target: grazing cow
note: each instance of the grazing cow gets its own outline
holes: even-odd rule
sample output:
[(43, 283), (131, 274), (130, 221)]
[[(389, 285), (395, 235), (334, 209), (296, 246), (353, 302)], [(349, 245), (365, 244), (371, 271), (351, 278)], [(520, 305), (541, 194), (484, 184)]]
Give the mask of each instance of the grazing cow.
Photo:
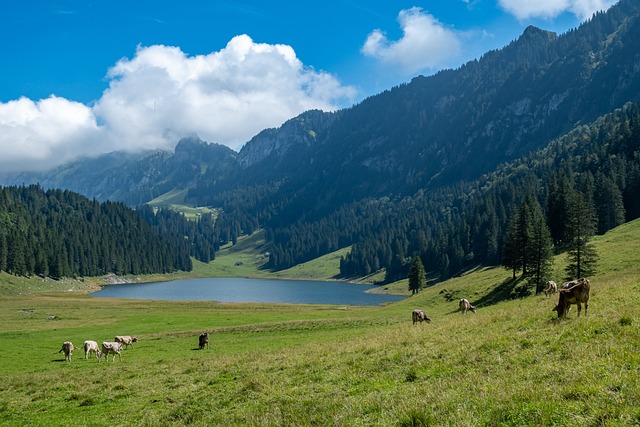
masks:
[(63, 352), (65, 356), (65, 360), (70, 362), (71, 360), (72, 353), (74, 349), (72, 342), (66, 341), (65, 341), (62, 346), (58, 353), (59, 353)]
[(580, 282), (580, 279), (578, 280), (569, 281), (564, 283), (563, 284), (560, 289), (568, 289), (576, 285)]
[(470, 304), (470, 303), (467, 299), (463, 298), (461, 298), (459, 304), (459, 308), (463, 315), (467, 313), (467, 311), (471, 311), (476, 314), (476, 307)]
[(138, 340), (136, 337), (126, 336), (116, 336), (114, 340), (115, 342), (119, 342), (125, 345), (126, 345), (127, 350), (129, 345), (133, 348), (134, 348), (133, 344), (134, 342), (138, 342)]
[(84, 342), (83, 346), (85, 354), (85, 359), (88, 359), (89, 354), (92, 352), (95, 354), (96, 359), (100, 360), (99, 359), (101, 353), (98, 345), (96, 341), (88, 340)]
[(412, 316), (413, 324), (415, 324), (419, 321), (421, 323), (425, 320), (428, 324), (432, 320), (428, 317), (427, 317), (423, 310), (416, 309), (412, 311)]
[(204, 349), (205, 345), (208, 349), (209, 345), (209, 334), (206, 332), (205, 332), (199, 335), (199, 348), (200, 350)]
[(589, 280), (585, 278), (582, 278), (575, 281), (567, 283), (576, 283), (567, 288), (563, 288), (559, 290), (559, 302), (552, 310), (558, 312), (558, 318), (567, 318), (568, 313), (571, 305), (575, 303), (578, 307), (578, 318), (580, 315), (583, 302), (585, 305), (585, 316), (587, 316), (590, 290), (590, 284)]
[(102, 342), (102, 352), (100, 357), (105, 354), (107, 363), (108, 361), (108, 357), (110, 353), (114, 355), (112, 361), (115, 361), (115, 356), (117, 353), (121, 362), (122, 342)]
[(551, 296), (553, 294), (557, 293), (558, 291), (557, 285), (555, 281), (547, 281), (545, 285), (544, 292), (547, 297)]

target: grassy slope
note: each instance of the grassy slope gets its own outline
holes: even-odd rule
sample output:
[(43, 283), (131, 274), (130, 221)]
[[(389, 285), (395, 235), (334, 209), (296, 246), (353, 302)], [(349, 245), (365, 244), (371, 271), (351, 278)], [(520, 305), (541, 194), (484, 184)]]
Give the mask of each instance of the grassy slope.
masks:
[(195, 219), (198, 214), (209, 213), (215, 213), (215, 210), (207, 207), (197, 207), (189, 206), (184, 204), (184, 199), (188, 191), (187, 189), (181, 190), (172, 190), (146, 203), (156, 208), (168, 208), (184, 214), (186, 218)]
[(340, 257), (346, 255), (349, 248), (342, 249), (283, 271), (271, 272), (264, 268), (267, 261), (265, 254), (268, 250), (264, 238), (264, 232), (260, 230), (250, 236), (244, 236), (239, 239), (236, 245), (223, 247), (216, 255), (216, 259), (212, 263), (206, 264), (194, 260), (194, 274), (199, 276), (216, 277), (252, 277), (286, 279), (332, 280), (336, 278), (339, 273)]
[[(589, 316), (578, 319), (574, 308), (567, 321), (557, 322), (551, 309), (557, 299), (540, 296), (482, 306), (476, 315), (456, 313), (456, 298), (463, 296), (480, 302), (510, 275), (499, 268), (480, 270), (432, 287), (404, 301), (383, 307), (349, 307), (106, 300), (70, 293), (0, 296), (0, 346), (2, 353), (0, 396), (0, 424), (17, 426), (58, 424), (95, 425), (404, 425), (629, 425), (640, 423), (640, 320), (640, 220), (613, 230), (596, 242), (601, 257), (599, 274), (591, 277), (592, 293)], [(84, 339), (109, 340), (116, 334), (135, 334), (141, 339), (135, 350), (124, 350), (123, 361), (109, 364), (84, 359), (77, 350), (70, 364), (57, 351), (65, 339), (79, 346)], [(422, 307), (433, 320), (431, 324), (411, 325), (410, 310)], [(210, 350), (196, 351), (197, 334), (205, 329), (213, 333)], [(455, 296), (451, 302), (445, 298), (444, 289)], [(556, 268), (561, 271), (563, 258), (559, 258)]]

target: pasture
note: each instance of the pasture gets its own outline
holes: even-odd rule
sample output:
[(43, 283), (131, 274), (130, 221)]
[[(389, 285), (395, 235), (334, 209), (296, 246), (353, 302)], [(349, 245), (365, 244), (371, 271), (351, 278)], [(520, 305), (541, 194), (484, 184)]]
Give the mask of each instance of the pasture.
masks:
[[(575, 306), (566, 321), (558, 321), (552, 310), (558, 297), (532, 296), (511, 301), (498, 298), (511, 272), (497, 268), (480, 269), (429, 288), (401, 302), (382, 307), (246, 304), (219, 304), (211, 302), (129, 301), (92, 298), (77, 291), (0, 295), (0, 376), (0, 424), (10, 426), (40, 425), (245, 426), (552, 426), (623, 426), (640, 424), (640, 220), (621, 227), (596, 240), (600, 256), (599, 273), (591, 278), (590, 316), (577, 318)], [(66, 339), (81, 347), (83, 340), (112, 341), (115, 335), (136, 335), (139, 340), (134, 349), (122, 350), (122, 362), (85, 360), (82, 350), (75, 350), (70, 363), (58, 351)], [(478, 307), (477, 314), (461, 315), (457, 310), (462, 296)], [(421, 308), (433, 321), (412, 325), (412, 309)], [(210, 349), (198, 350), (198, 335), (206, 330), (210, 335)], [(562, 271), (564, 256), (557, 257), (556, 270)]]

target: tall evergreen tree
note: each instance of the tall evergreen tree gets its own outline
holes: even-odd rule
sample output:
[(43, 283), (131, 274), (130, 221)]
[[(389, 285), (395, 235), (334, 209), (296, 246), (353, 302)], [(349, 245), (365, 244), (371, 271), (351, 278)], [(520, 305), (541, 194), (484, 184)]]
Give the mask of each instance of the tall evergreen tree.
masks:
[(420, 257), (418, 256), (414, 256), (412, 261), (410, 270), (408, 278), (409, 280), (408, 289), (414, 294), (419, 292), (426, 284), (426, 275), (424, 267)]
[(577, 192), (573, 196), (571, 206), (569, 213), (568, 230), (567, 229), (569, 238), (567, 244), (568, 251), (567, 256), (568, 264), (565, 270), (567, 275), (566, 278), (570, 280), (588, 275), (592, 275), (595, 271), (598, 257), (594, 247), (590, 242), (595, 231), (596, 219), (593, 206), (588, 204), (581, 193)]
[(553, 261), (553, 244), (550, 232), (540, 206), (536, 203), (533, 208), (532, 231), (530, 242), (530, 249), (529, 253), (530, 257), (529, 265), (530, 267), (529, 274), (536, 288), (536, 294), (541, 292), (550, 272)]
[(512, 276), (515, 280), (517, 272), (522, 267), (522, 260), (519, 256), (520, 252), (518, 246), (519, 224), (517, 215), (512, 211), (511, 219), (509, 223), (504, 246), (504, 252), (502, 260), (502, 264), (504, 268), (512, 270)]
[(571, 207), (570, 202), (575, 192), (573, 185), (566, 173), (561, 176), (552, 178), (549, 187), (549, 193), (547, 201), (547, 221), (553, 241), (555, 246), (560, 247), (564, 245), (568, 239), (568, 214)]

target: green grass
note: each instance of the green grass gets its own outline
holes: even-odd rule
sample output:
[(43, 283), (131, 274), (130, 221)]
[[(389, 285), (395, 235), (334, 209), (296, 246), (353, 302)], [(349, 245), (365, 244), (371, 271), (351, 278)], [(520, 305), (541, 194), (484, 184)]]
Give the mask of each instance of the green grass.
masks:
[(172, 190), (148, 202), (147, 204), (155, 208), (168, 208), (184, 214), (187, 219), (195, 219), (199, 215), (205, 213), (216, 213), (216, 210), (208, 207), (199, 207), (189, 206), (184, 204), (184, 199), (188, 191), (186, 188), (182, 190)]
[[(567, 321), (558, 321), (551, 310), (558, 299), (539, 296), (500, 301), (489, 297), (508, 280), (511, 272), (498, 268), (481, 269), (431, 287), (404, 301), (380, 307), (353, 307), (296, 305), (242, 304), (94, 299), (78, 292), (4, 293), (0, 297), (0, 425), (15, 426), (35, 425), (252, 426), (624, 426), (640, 424), (640, 220), (612, 231), (595, 242), (600, 258), (599, 273), (591, 278), (592, 292), (588, 317), (577, 318), (573, 308)], [(137, 335), (140, 341), (134, 350), (123, 350), (123, 362), (107, 363), (83, 359), (81, 351), (75, 351), (70, 364), (57, 351), (66, 339), (79, 346), (86, 338), (101, 342), (122, 334)], [(477, 314), (462, 315), (456, 311), (460, 296), (480, 304)], [(433, 320), (430, 324), (411, 325), (410, 310), (421, 307)], [(197, 335), (204, 330), (211, 332), (211, 349), (197, 351)], [(561, 274), (565, 257), (558, 256), (555, 268)]]
[(340, 257), (346, 255), (350, 248), (345, 248), (323, 256), (308, 262), (300, 264), (289, 269), (276, 272), (272, 272), (266, 269), (268, 248), (265, 242), (263, 230), (259, 230), (250, 236), (241, 236), (235, 245), (227, 245), (216, 253), (216, 258), (213, 262), (206, 264), (194, 260), (194, 267), (193, 274), (198, 276), (217, 277), (243, 277), (289, 279), (326, 280), (338, 279), (339, 275)]

